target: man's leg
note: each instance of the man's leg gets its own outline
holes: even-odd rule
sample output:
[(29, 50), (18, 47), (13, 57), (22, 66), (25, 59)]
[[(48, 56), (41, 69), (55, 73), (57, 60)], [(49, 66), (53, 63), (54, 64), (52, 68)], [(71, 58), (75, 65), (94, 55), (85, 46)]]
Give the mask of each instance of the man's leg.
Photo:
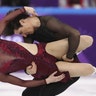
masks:
[(79, 77), (75, 77), (77, 78), (74, 78), (66, 83), (64, 83), (60, 82), (46, 85), (39, 86), (37, 87), (33, 87), (27, 88), (23, 91), (22, 96), (55, 96), (63, 92), (71, 85), (79, 79)]
[(40, 88), (44, 87), (43, 86), (39, 86), (37, 87), (33, 87), (27, 88), (22, 92), (22, 96), (39, 96)]
[(70, 86), (79, 79), (79, 77), (75, 77), (77, 78), (74, 78), (66, 83), (64, 83), (60, 82), (47, 85), (45, 85), (45, 88), (44, 86), (40, 92), (39, 96), (54, 96), (58, 95), (63, 92)]

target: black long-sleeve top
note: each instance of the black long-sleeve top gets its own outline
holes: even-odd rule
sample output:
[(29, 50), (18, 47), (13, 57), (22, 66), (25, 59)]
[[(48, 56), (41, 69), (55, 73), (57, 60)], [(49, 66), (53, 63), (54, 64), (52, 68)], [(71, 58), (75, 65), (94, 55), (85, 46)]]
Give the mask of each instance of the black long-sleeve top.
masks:
[(41, 22), (41, 26), (35, 31), (33, 35), (31, 35), (28, 37), (26, 38), (31, 38), (31, 40), (34, 39), (32, 40), (36, 40), (40, 42), (50, 42), (66, 38), (68, 38), (69, 46), (69, 48), (67, 54), (67, 58), (72, 59), (74, 55), (79, 44), (80, 37), (80, 33), (75, 29), (66, 24), (63, 23), (56, 18), (52, 16), (40, 16), (38, 17)]

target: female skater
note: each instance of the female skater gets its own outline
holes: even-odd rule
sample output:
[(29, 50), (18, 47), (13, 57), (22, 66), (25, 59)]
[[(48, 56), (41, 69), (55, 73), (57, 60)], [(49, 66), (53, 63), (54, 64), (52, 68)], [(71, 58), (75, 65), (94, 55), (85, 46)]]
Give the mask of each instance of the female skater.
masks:
[(58, 76), (55, 76), (56, 72), (54, 72), (49, 76), (44, 79), (38, 80), (24, 80), (20, 79), (17, 77), (10, 75), (10, 73), (15, 72), (21, 70), (25, 70), (25, 68), (29, 65), (30, 65), (32, 60), (31, 60), (33, 56), (21, 46), (14, 42), (9, 41), (0, 39), (0, 81), (9, 83), (20, 86), (25, 87), (34, 87), (50, 83), (61, 81), (65, 76), (62, 74)]
[[(49, 84), (50, 79), (46, 79), (51, 72), (57, 71), (57, 74), (63, 73), (63, 71), (65, 75), (64, 80), (61, 81), (63, 82), (67, 82), (70, 78), (70, 77), (85, 76), (94, 73), (95, 69), (94, 68), (91, 64), (77, 63), (72, 63), (61, 61), (57, 61), (57, 59), (60, 60), (64, 58), (62, 57), (66, 54), (68, 47), (68, 40), (66, 39), (62, 39), (64, 40), (61, 40), (45, 44), (39, 43), (41, 44), (35, 44), (19, 43), (11, 42), (13, 41), (0, 40), (0, 59), (0, 81), (7, 82), (18, 85), (23, 86), (24, 86), (31, 87), (33, 83), (33, 86), (37, 86), (39, 82), (40, 85), (44, 84), (44, 80)], [(13, 77), (9, 75), (8, 74), (12, 72), (19, 71), (17, 70), (25, 69), (29, 64), (30, 66), (32, 61), (34, 61), (36, 64), (36, 68), (33, 69), (35, 70), (33, 75), (35, 78), (36, 79), (45, 79), (42, 81), (37, 81), (37, 84), (34, 80), (35, 83), (29, 82), (28, 86), (23, 80), (22, 82), (17, 78)], [(92, 37), (88, 36), (81, 36), (79, 47), (78, 46), (77, 52), (78, 52), (87, 48), (92, 45), (93, 40)], [(47, 70), (45, 70), (43, 71), (42, 68)], [(65, 46), (65, 50), (64, 48)], [(69, 74), (68, 73), (69, 71)], [(23, 85), (22, 84), (23, 82)]]

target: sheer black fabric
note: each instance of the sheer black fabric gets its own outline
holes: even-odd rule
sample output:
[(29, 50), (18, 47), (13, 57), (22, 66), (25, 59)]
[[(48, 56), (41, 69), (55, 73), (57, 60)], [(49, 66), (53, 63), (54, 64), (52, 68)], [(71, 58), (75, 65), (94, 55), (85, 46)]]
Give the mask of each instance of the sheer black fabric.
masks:
[(79, 44), (80, 37), (80, 33), (75, 29), (66, 24), (63, 23), (57, 19), (51, 16), (40, 16), (39, 18), (41, 22), (41, 26), (35, 31), (33, 35), (29, 35), (26, 39), (30, 39), (29, 38), (33, 41), (34, 40), (36, 40), (40, 42), (50, 42), (62, 39), (68, 38), (69, 44), (69, 48), (67, 53), (67, 57), (71, 59), (72, 59)]

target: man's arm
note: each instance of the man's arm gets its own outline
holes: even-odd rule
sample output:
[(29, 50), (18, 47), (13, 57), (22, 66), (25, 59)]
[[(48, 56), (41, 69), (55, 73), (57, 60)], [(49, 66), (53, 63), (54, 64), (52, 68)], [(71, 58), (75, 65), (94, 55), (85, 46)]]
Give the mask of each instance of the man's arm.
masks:
[(69, 58), (67, 59), (72, 60), (73, 57), (78, 47), (80, 39), (80, 32), (77, 30), (66, 24), (65, 24), (59, 20), (54, 17), (48, 16), (50, 17), (46, 17), (48, 18), (44, 20), (47, 20), (46, 26), (51, 30), (56, 33), (54, 34), (58, 34), (56, 36), (57, 39), (61, 39), (68, 38), (69, 46), (68, 51), (66, 55), (66, 58), (65, 59)]
[(0, 81), (12, 84), (17, 85), (23, 87), (34, 87), (46, 84), (49, 84), (55, 82), (61, 81), (64, 77), (64, 75), (57, 76), (53, 76), (57, 73), (55, 72), (53, 73), (49, 76), (49, 77), (44, 80), (23, 80), (14, 76), (7, 74), (0, 73)]

